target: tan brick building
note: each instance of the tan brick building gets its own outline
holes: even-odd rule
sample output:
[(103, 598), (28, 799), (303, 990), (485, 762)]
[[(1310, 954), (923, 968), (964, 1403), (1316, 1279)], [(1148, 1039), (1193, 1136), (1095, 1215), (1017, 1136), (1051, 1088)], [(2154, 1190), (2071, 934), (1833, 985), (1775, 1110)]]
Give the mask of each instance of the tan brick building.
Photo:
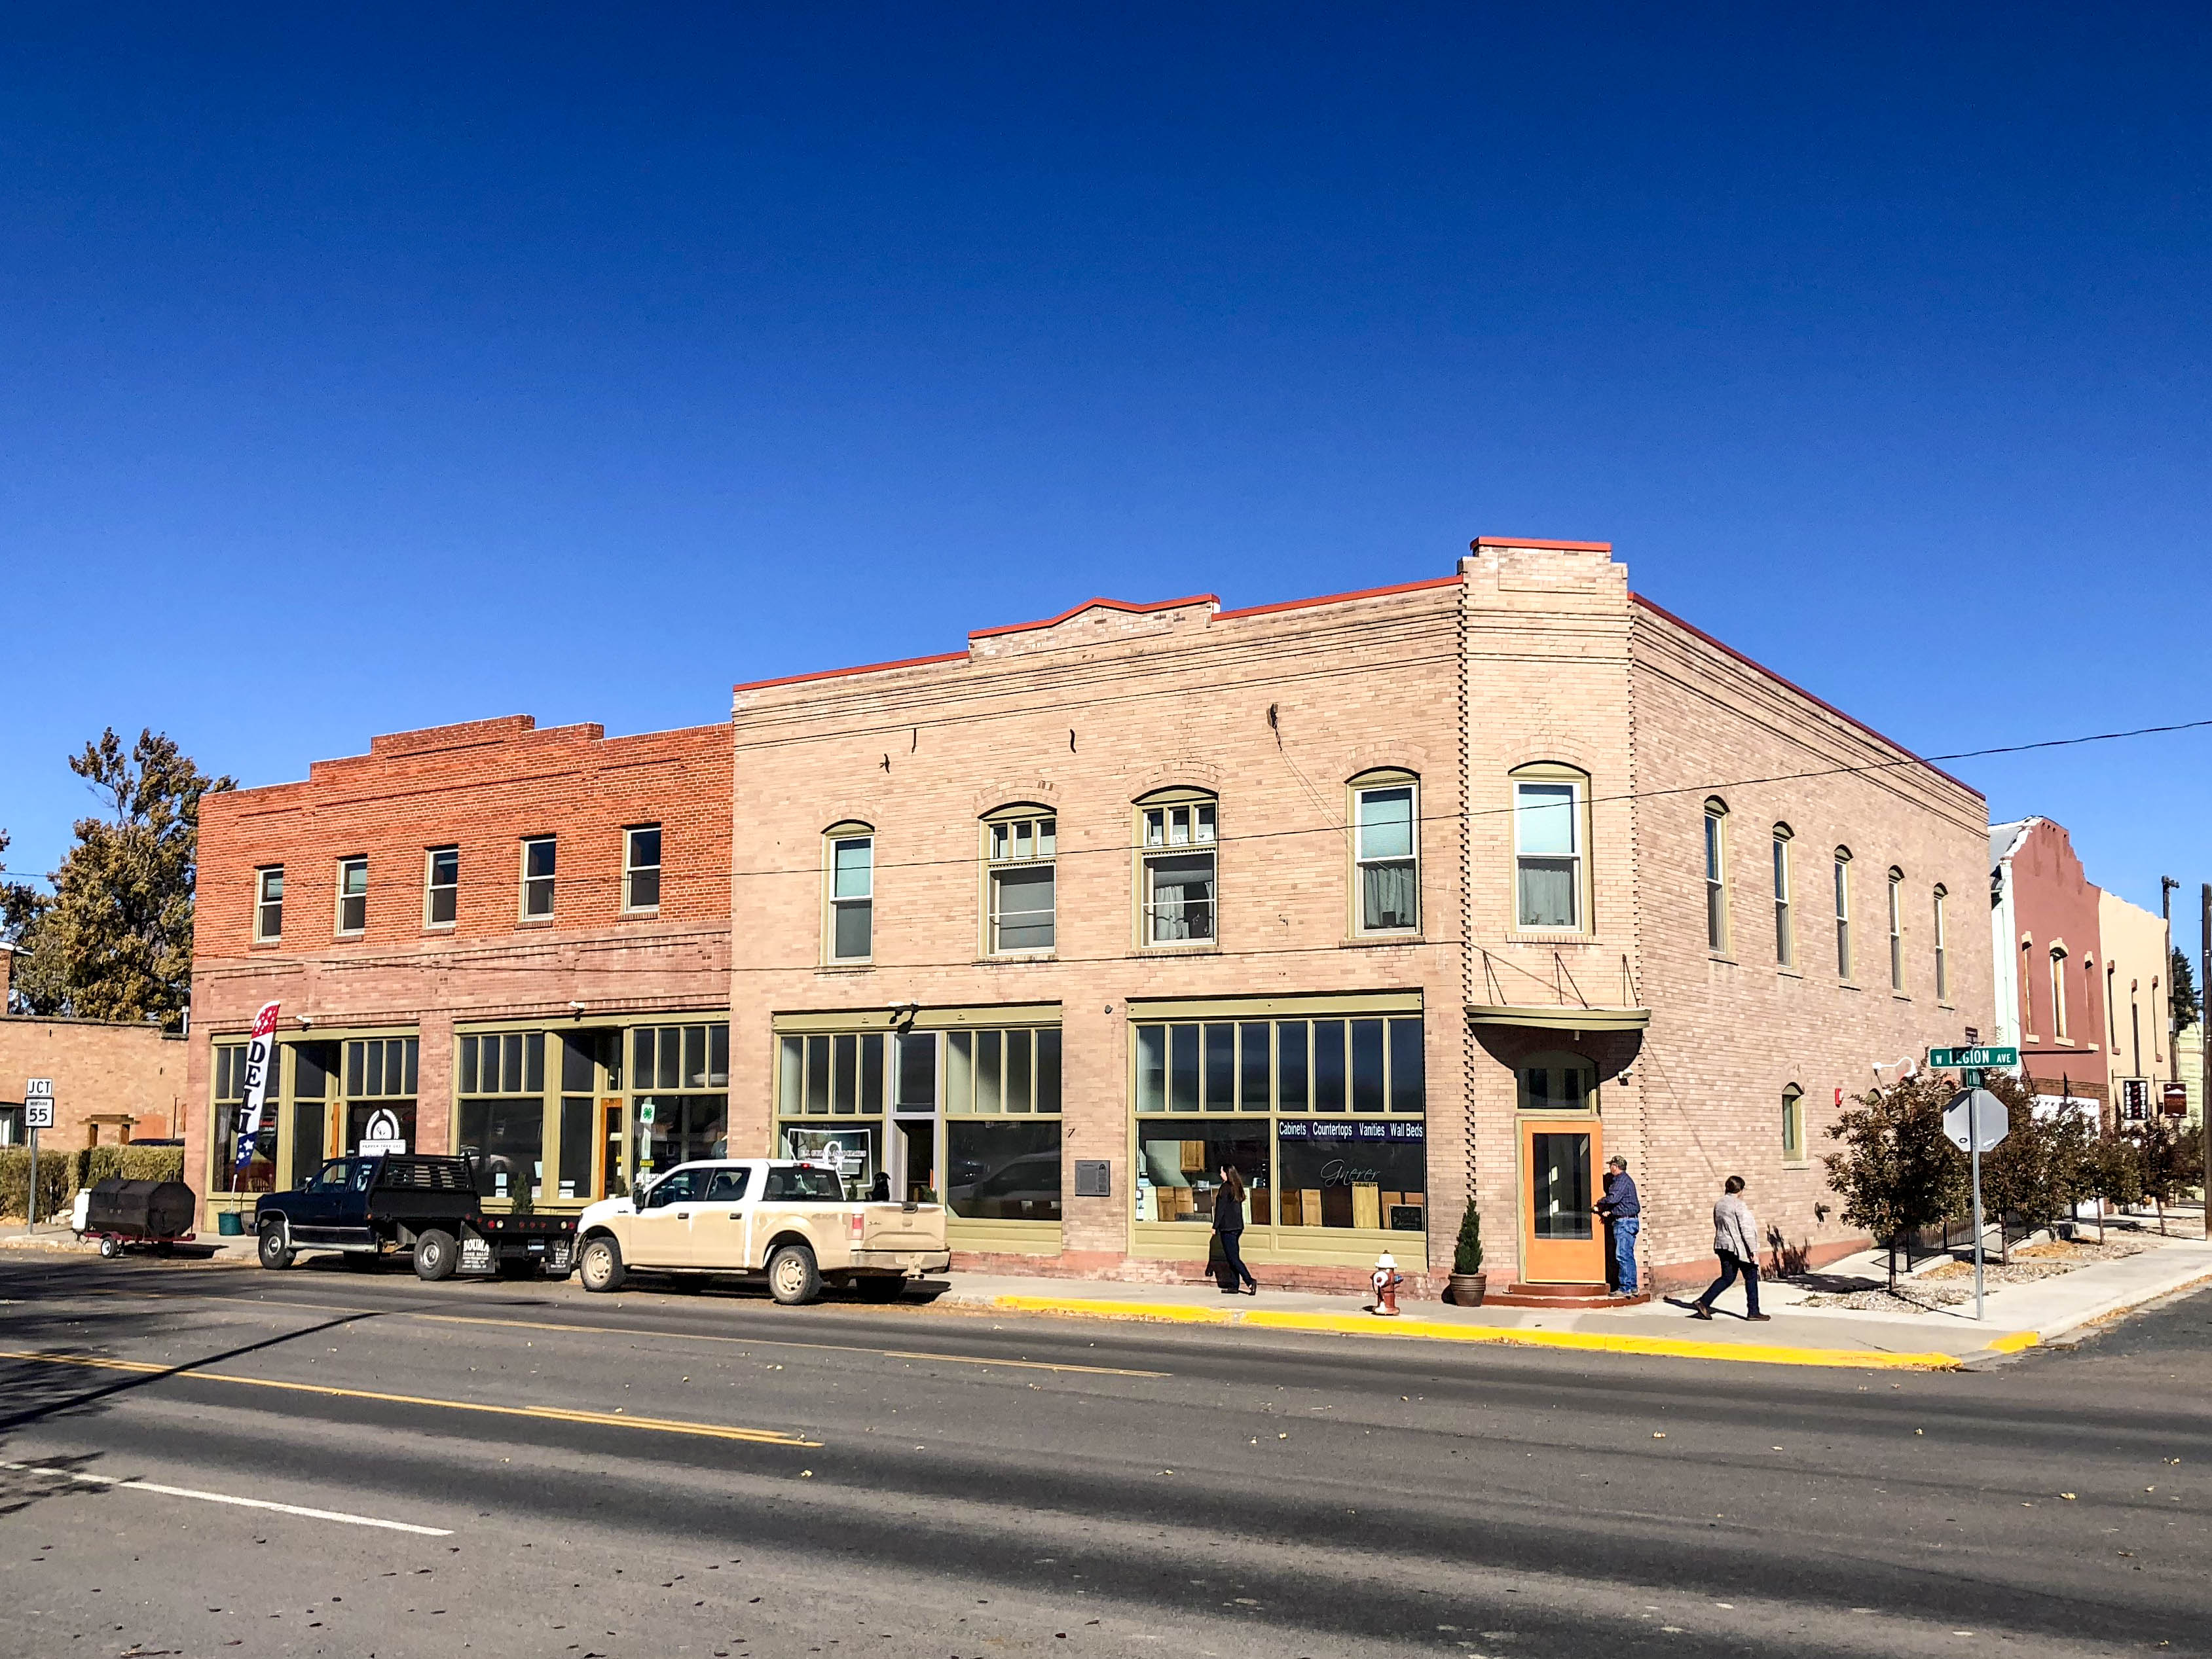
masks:
[[(1492, 1280), (1591, 1283), (1604, 1269), (1588, 1206), (1607, 1152), (1631, 1158), (1646, 1201), (1646, 1258), (1698, 1272), (1719, 1178), (1745, 1173), (1762, 1218), (1817, 1255), (1846, 1243), (1814, 1164), (1838, 1092), (1989, 1016), (1988, 928), (1979, 921), (1987, 813), (1975, 793), (1633, 595), (1604, 545), (1482, 540), (1454, 574), (1390, 589), (1240, 611), (1204, 596), (1142, 605), (1096, 599), (1044, 623), (981, 630), (949, 655), (738, 687), (731, 725), (619, 741), (509, 720), (375, 740), (369, 757), (315, 766), (307, 782), (212, 799), (203, 836), (198, 1082), (220, 1122), (229, 1045), (269, 996), (284, 997), (286, 1133), (270, 1177), (355, 1134), (382, 1099), (410, 1102), (409, 1139), (484, 1151), (511, 1188), (579, 1203), (653, 1164), (727, 1148), (838, 1158), (857, 1182), (944, 1196), (963, 1259), (1068, 1273), (1193, 1272), (1204, 1257), (1218, 1166), (1234, 1162), (1254, 1183), (1247, 1253), (1266, 1282), (1351, 1282), (1386, 1247), (1417, 1277), (1442, 1273), (1470, 1194), (1480, 1205)], [(685, 823), (696, 910), (644, 916), (618, 902), (629, 829)], [(441, 934), (423, 922), (441, 845), (461, 847), (463, 921)], [(558, 836), (557, 920), (532, 917), (530, 837)], [(252, 941), (267, 871), (283, 866), (281, 937)], [(365, 927), (346, 922), (349, 860), (368, 858)]]
[(185, 1040), (150, 1025), (30, 1016), (0, 1016), (0, 1145), (26, 1144), (24, 1103), (27, 1082), (35, 1077), (52, 1081), (55, 1127), (40, 1133), (42, 1150), (67, 1150), (181, 1135), (191, 1115)]

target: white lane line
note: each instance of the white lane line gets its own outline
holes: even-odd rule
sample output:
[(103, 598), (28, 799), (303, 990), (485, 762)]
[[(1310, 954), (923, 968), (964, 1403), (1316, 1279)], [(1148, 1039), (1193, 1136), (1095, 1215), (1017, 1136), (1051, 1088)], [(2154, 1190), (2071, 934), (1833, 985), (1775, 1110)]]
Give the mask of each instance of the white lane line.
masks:
[(119, 1489), (128, 1489), (315, 1519), (433, 1537), (453, 1536), (451, 1530), (385, 1519), (170, 1486), (143, 1480), (94, 1474), (29, 1464), (0, 1462), (0, 1469), (47, 1476), (52, 1478)]

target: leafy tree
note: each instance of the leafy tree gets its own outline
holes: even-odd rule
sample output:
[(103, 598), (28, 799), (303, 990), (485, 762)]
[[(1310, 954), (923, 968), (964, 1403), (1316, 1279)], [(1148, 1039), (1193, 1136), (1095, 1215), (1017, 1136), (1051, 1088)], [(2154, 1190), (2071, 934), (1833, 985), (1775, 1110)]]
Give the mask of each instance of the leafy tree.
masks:
[(1896, 1247), (1911, 1231), (1934, 1223), (1964, 1206), (1966, 1175), (1966, 1157), (1943, 1135), (1942, 1109), (1956, 1091), (1955, 1083), (1924, 1074), (1857, 1097), (1827, 1133), (1842, 1148), (1822, 1157), (1830, 1185), (1842, 1200), (1841, 1214), (1847, 1224), (1861, 1228), (1890, 1249), (1890, 1287), (1896, 1285)]
[[(2124, 1138), (2100, 1139), (2094, 1146), (2090, 1172), (2094, 1194), (2100, 1201), (2100, 1209), (2106, 1207), (2125, 1210), (2139, 1201), (2142, 1194), (2141, 1156), (2134, 1144)], [(2100, 1215), (2100, 1237), (2101, 1242), (2103, 1231)]]
[(187, 1003), (191, 979), (192, 912), (199, 804), (205, 793), (234, 787), (230, 777), (210, 779), (165, 735), (145, 730), (128, 750), (112, 727), (68, 763), (106, 802), (109, 816), (79, 819), (74, 843), (56, 876), (54, 899), (34, 923), (35, 957), (51, 959), (51, 970), (65, 988), (67, 1011), (81, 1018), (114, 1021), (155, 1020), (173, 1030)]
[(2004, 1141), (1982, 1156), (1981, 1167), (1984, 1212), (2000, 1219), (2000, 1258), (2008, 1260), (2009, 1236), (2003, 1224), (2006, 1216), (2018, 1216), (2029, 1229), (2054, 1226), (2060, 1212), (2084, 1190), (2078, 1152), (2087, 1145), (2087, 1124), (2073, 1112), (2038, 1115), (2026, 1085), (2008, 1073), (1986, 1073), (1984, 1085), (2007, 1110), (2008, 1131)]
[[(39, 1006), (52, 990), (41, 982), (52, 976), (42, 972), (46, 964), (37, 956), (37, 923), (52, 902), (27, 882), (0, 880), (0, 942), (13, 948), (15, 954), (11, 966), (9, 1006), (0, 1012), (50, 1012), (55, 1010)], [(4, 830), (0, 830), (0, 854), (5, 851), (11, 839)], [(0, 863), (0, 876), (5, 876), (6, 866)]]
[(2171, 1014), (2176, 1030), (2185, 1029), (2198, 1020), (2201, 1006), (2190, 957), (2185, 951), (2176, 946), (2171, 952), (2171, 965), (2169, 979)]
[(2156, 1206), (2161, 1236), (2166, 1232), (2165, 1207), (2203, 1179), (2203, 1146), (2201, 1138), (2179, 1128), (2160, 1113), (2129, 1127), (2124, 1137), (2134, 1151), (2142, 1195), (2151, 1200)]

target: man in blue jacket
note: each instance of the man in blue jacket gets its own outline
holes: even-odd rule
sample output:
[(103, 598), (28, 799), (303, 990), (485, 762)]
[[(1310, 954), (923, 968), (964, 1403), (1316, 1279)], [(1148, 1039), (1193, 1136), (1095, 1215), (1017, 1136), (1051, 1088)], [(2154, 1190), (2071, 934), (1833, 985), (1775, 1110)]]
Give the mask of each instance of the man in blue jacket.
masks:
[(1603, 1195), (1595, 1207), (1606, 1222), (1609, 1245), (1608, 1279), (1621, 1295), (1634, 1295), (1638, 1290), (1636, 1243), (1640, 1228), (1640, 1202), (1637, 1188), (1627, 1173), (1626, 1160), (1617, 1156), (1608, 1158)]

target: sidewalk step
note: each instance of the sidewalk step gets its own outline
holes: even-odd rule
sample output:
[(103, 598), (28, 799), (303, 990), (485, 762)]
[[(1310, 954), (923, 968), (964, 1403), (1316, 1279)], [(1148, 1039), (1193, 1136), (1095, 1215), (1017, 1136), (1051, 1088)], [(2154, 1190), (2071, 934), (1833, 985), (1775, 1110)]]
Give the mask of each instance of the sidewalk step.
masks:
[(1515, 1308), (1601, 1309), (1629, 1307), (1650, 1301), (1650, 1292), (1642, 1292), (1623, 1295), (1603, 1285), (1534, 1284), (1516, 1282), (1509, 1285), (1504, 1291), (1486, 1296), (1484, 1304)]

